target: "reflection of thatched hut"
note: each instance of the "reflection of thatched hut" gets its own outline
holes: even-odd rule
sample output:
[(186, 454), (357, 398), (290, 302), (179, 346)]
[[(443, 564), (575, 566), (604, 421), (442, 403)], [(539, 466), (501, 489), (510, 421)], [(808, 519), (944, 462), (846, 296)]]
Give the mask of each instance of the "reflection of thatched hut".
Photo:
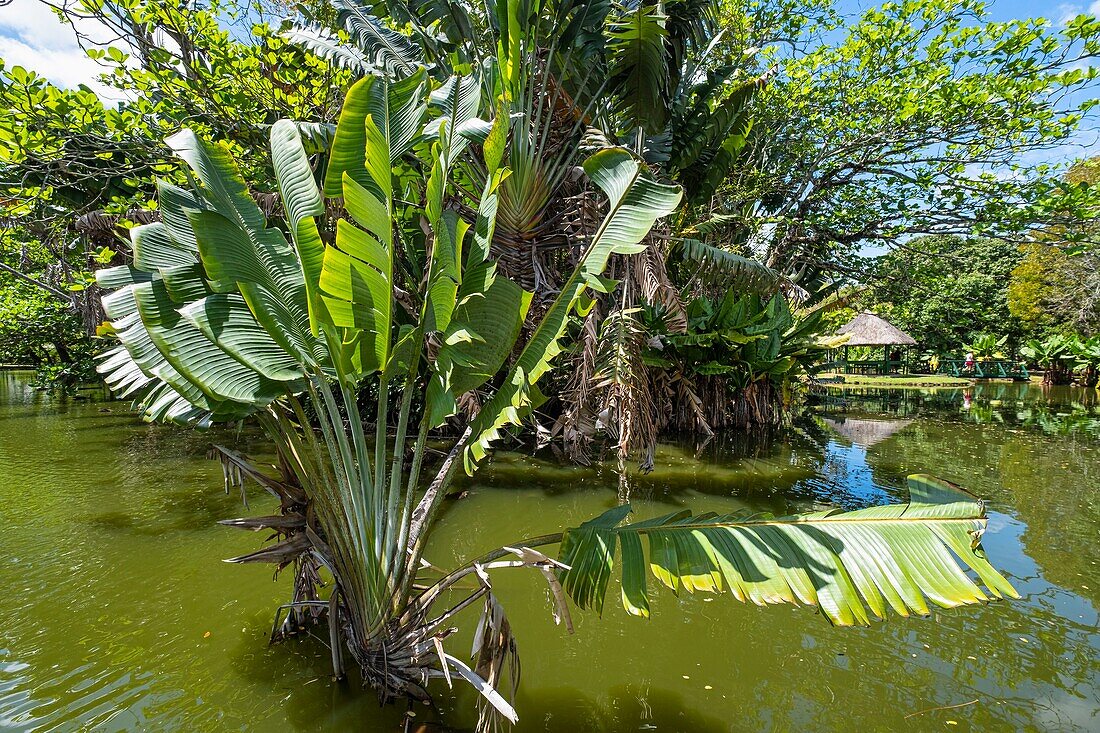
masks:
[(865, 447), (869, 447), (890, 437), (910, 424), (912, 420), (903, 419), (899, 420), (889, 420), (854, 418), (826, 418), (822, 420), (833, 430), (853, 443)]
[[(851, 371), (851, 367), (857, 367), (856, 371), (876, 371), (880, 373), (888, 373), (893, 367), (901, 367), (908, 359), (908, 348), (918, 343), (912, 337), (875, 314), (866, 311), (859, 314), (838, 330), (837, 335), (845, 335), (849, 337), (844, 346), (844, 359), (846, 370)], [(853, 346), (862, 347), (883, 347), (883, 361), (849, 362), (848, 349)], [(899, 359), (891, 359), (890, 354), (891, 350), (898, 351), (898, 347), (904, 347), (906, 355)]]

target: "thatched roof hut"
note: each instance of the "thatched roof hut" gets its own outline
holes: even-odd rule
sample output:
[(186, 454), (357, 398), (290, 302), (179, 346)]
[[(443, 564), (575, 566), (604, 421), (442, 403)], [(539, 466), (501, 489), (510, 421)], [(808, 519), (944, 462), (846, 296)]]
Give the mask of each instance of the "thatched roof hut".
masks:
[(838, 330), (837, 335), (850, 335), (844, 346), (874, 346), (913, 345), (917, 343), (912, 337), (875, 314), (865, 311), (858, 315)]
[(912, 420), (904, 419), (892, 420), (840, 417), (825, 417), (824, 421), (828, 426), (852, 443), (865, 447), (869, 447), (890, 437), (910, 424)]

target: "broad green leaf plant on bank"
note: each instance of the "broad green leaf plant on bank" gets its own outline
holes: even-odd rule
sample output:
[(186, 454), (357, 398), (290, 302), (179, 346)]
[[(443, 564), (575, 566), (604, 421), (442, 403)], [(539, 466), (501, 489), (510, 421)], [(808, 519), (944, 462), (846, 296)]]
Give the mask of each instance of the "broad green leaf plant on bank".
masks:
[[(103, 355), (99, 369), (115, 392), (134, 399), (147, 419), (195, 425), (255, 419), (277, 450), (278, 476), (263, 473), (231, 449), (216, 448), (230, 482), (254, 480), (279, 499), (279, 515), (228, 520), (235, 527), (272, 530), (278, 541), (234, 561), (274, 563), (294, 571), (293, 593), (279, 637), (311, 621), (324, 621), (330, 635), (335, 675), (344, 676), (348, 658), (382, 699), (430, 699), (432, 681), (469, 683), (482, 695), (481, 729), (518, 717), (512, 704), (519, 675), (516, 639), (491, 584), (494, 573), (519, 566), (537, 570), (549, 586), (555, 618), (571, 628), (570, 605), (601, 608), (617, 563), (621, 566), (622, 606), (634, 615), (649, 615), (647, 574), (673, 590), (728, 591), (743, 602), (815, 604), (836, 625), (865, 624), (892, 608), (902, 616), (1017, 594), (985, 558), (979, 541), (986, 525), (983, 503), (944, 481), (910, 476), (911, 503), (842, 513), (829, 511), (784, 518), (677, 514), (627, 522), (630, 506), (619, 506), (577, 528), (548, 527), (548, 535), (518, 540), (452, 570), (436, 569), (424, 553), (439, 510), (457, 471), (476, 472), (496, 440), (525, 420), (545, 400), (538, 385), (557, 364), (571, 316), (591, 308), (591, 291), (613, 293), (617, 283), (602, 276), (611, 256), (639, 253), (652, 226), (681, 204), (681, 188), (660, 181), (633, 151), (610, 145), (588, 155), (577, 173), (600, 202), (600, 216), (572, 253), (574, 264), (555, 296), (523, 331), (532, 295), (502, 273), (491, 251), (499, 191), (510, 175), (509, 152), (530, 131), (503, 113), (521, 75), (503, 43), (499, 58), (439, 82), (418, 65), (399, 75), (367, 75), (350, 88), (332, 134), (283, 119), (270, 128), (270, 151), (286, 227), (274, 227), (262, 214), (228, 151), (185, 129), (166, 141), (185, 166), (187, 185), (159, 184), (160, 221), (131, 229), (133, 262), (97, 273), (116, 346)], [(449, 636), (480, 607), (472, 661), (449, 648)], [(442, 462), (427, 459), (429, 437), (450, 441)], [(322, 589), (322, 572), (335, 581)]]

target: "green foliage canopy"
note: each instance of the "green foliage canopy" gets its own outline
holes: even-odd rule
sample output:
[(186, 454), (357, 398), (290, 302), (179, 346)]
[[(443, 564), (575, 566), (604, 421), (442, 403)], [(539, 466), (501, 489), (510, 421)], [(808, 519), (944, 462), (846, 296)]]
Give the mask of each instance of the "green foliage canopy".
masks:
[(1016, 244), (1000, 239), (935, 236), (920, 238), (880, 258), (875, 267), (871, 283), (863, 298), (871, 308), (929, 348), (942, 354), (956, 354), (977, 335), (984, 333), (1006, 336), (1016, 346), (1026, 333), (1025, 325), (1010, 313), (1006, 285), (1023, 257)]
[(714, 208), (733, 217), (730, 225), (744, 228), (769, 265), (788, 273), (857, 266), (856, 255), (868, 242), (888, 246), (930, 234), (993, 235), (1027, 239), (1035, 235), (1036, 227), (1093, 220), (1097, 215), (1097, 191), (1085, 187), (1069, 190), (1062, 184), (1060, 167), (1043, 162), (1075, 133), (1093, 107), (1098, 69), (1092, 65), (1100, 50), (1100, 20), (1083, 14), (1058, 29), (1048, 19), (991, 22), (986, 4), (977, 0), (905, 0), (867, 9), (859, 17), (814, 42), (817, 33), (833, 28), (828, 22), (814, 24), (797, 36), (794, 47), (760, 55), (761, 65), (775, 63), (776, 73), (755, 102), (754, 125), (741, 167), (732, 172)]

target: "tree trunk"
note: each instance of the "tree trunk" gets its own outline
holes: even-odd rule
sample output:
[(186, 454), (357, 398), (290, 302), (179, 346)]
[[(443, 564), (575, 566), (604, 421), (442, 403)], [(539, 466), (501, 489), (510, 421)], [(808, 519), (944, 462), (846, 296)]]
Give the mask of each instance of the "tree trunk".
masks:
[(60, 363), (65, 364), (71, 364), (72, 360), (71, 355), (65, 343), (61, 339), (56, 339), (51, 342), (57, 354)]

